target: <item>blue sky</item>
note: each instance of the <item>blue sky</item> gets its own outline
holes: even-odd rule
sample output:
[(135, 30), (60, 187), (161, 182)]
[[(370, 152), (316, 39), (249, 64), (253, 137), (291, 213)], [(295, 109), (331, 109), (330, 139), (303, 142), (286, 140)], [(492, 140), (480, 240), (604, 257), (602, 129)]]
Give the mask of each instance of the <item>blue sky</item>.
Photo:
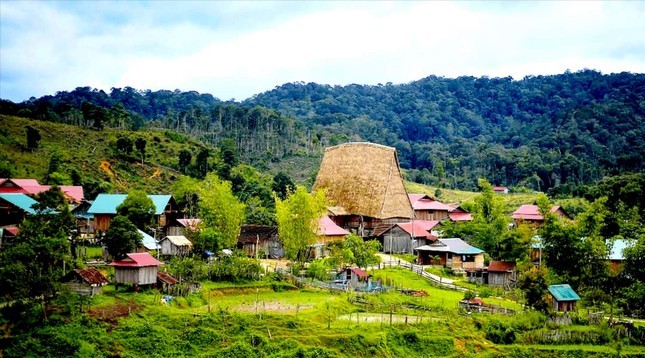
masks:
[(463, 75), (522, 78), (527, 75), (554, 74), (588, 68), (608, 73), (625, 71), (645, 73), (645, 2), (564, 1), (528, 2), (419, 1), (379, 2), (310, 1), (306, 2), (172, 1), (26, 1), (0, 0), (0, 98), (20, 101), (82, 86), (104, 89), (129, 86), (139, 89), (194, 90), (221, 98), (241, 100), (288, 82), (301, 81), (340, 85), (351, 84), (405, 83), (431, 75), (454, 77)]

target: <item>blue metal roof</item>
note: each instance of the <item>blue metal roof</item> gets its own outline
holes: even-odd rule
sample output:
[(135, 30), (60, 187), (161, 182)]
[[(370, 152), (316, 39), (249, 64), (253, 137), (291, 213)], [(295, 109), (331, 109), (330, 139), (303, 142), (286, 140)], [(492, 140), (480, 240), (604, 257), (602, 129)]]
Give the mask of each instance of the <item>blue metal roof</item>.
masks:
[[(88, 211), (91, 214), (117, 214), (117, 208), (126, 198), (128, 194), (99, 194), (92, 204)], [(147, 195), (153, 202), (156, 208), (155, 215), (161, 215), (171, 198), (171, 195)]]
[(581, 299), (572, 288), (569, 284), (561, 284), (559, 285), (552, 285), (548, 287), (548, 290), (557, 301), (576, 301)]
[(479, 254), (484, 253), (484, 251), (468, 244), (459, 238), (448, 238), (444, 239), (439, 239), (430, 245), (425, 245), (417, 248), (414, 250), (421, 251), (430, 251), (447, 252), (462, 255), (475, 255)]
[(35, 204), (37, 204), (37, 201), (28, 196), (24, 194), (0, 194), (0, 198), (8, 202), (26, 212), (30, 214), (35, 214), (35, 210), (31, 207)]
[(611, 260), (625, 260), (623, 250), (631, 244), (631, 241), (622, 239), (616, 239), (613, 243), (611, 252), (609, 258)]

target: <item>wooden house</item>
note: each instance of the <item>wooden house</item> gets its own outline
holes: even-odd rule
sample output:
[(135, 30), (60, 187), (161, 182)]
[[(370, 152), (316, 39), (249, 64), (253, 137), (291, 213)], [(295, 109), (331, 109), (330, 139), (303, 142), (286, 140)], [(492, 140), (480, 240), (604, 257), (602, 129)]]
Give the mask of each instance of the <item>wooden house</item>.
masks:
[(88, 200), (83, 200), (71, 210), (72, 215), (74, 216), (79, 236), (82, 239), (94, 239), (94, 215), (89, 213), (88, 212), (93, 202)]
[(557, 285), (552, 285), (548, 287), (549, 294), (550, 294), (553, 307), (556, 312), (563, 312), (574, 311), (576, 308), (576, 303), (580, 298), (570, 285), (566, 284), (561, 284)]
[(365, 238), (373, 237), (375, 229), (380, 226), (389, 226), (396, 223), (409, 221), (415, 216), (405, 189), (395, 148), (371, 143), (359, 142), (354, 142), (326, 148), (316, 180), (313, 187), (314, 190), (325, 189), (327, 198), (334, 204), (328, 211), (330, 218), (338, 225), (345, 229)]
[[(484, 268), (484, 251), (478, 248), (471, 246), (459, 238), (447, 238), (445, 239), (438, 239), (430, 245), (421, 246), (415, 249), (418, 254), (418, 263), (424, 265), (437, 264), (459, 271), (469, 269)], [(435, 258), (438, 258), (438, 262), (435, 262)]]
[(515, 269), (516, 265), (516, 262), (511, 262), (494, 260), (490, 262), (487, 269), (488, 273), (487, 279), (488, 285), (493, 286), (498, 286), (503, 287), (507, 289), (511, 287), (517, 280), (517, 274)]
[(440, 202), (425, 194), (408, 194), (409, 199), (414, 211), (416, 219), (422, 220), (437, 221), (447, 219), (449, 218), (449, 213), (455, 209), (446, 204)]
[(448, 217), (451, 221), (456, 222), (468, 222), (473, 220), (472, 214), (468, 212), (460, 206), (458, 205), (450, 205), (452, 209), (448, 214)]
[(247, 255), (251, 257), (270, 258), (280, 258), (284, 257), (284, 250), (282, 245), (278, 239), (278, 230), (277, 226), (256, 225), (242, 225), (238, 236), (237, 247), (245, 251)]
[[(49, 190), (52, 186), (48, 185), (41, 185), (36, 179), (14, 179), (0, 178), (0, 193), (5, 193), (24, 194), (32, 197), (35, 195)], [(83, 186), (70, 186), (62, 185), (57, 187), (59, 187), (71, 205), (72, 204), (76, 204), (81, 202), (84, 198)]]
[(166, 236), (159, 242), (160, 250), (162, 255), (171, 256), (184, 256), (188, 255), (192, 248), (192, 243), (186, 237), (182, 236)]
[(383, 252), (388, 253), (412, 253), (415, 248), (426, 245), (435, 241), (438, 237), (431, 232), (439, 225), (439, 221), (413, 220), (414, 221), (403, 223), (398, 223), (391, 226), (376, 231), (375, 235), (382, 244)]
[[(540, 226), (544, 223), (544, 218), (540, 213), (537, 205), (521, 205), (512, 215), (513, 220), (514, 220), (517, 226), (520, 223), (527, 223), (531, 225)], [(550, 210), (550, 212), (556, 214), (559, 218), (563, 219), (567, 219), (571, 220), (572, 218), (562, 207), (558, 206), (553, 206)]]
[(122, 260), (114, 261), (109, 265), (115, 268), (115, 284), (132, 284), (135, 286), (135, 290), (141, 285), (154, 285), (157, 281), (158, 266), (163, 264), (148, 253), (129, 253)]
[(624, 249), (631, 245), (632, 245), (632, 240), (618, 239), (614, 239), (612, 245), (609, 257), (609, 260), (612, 270), (618, 270), (623, 264), (625, 262)]
[(184, 218), (182, 219), (176, 219), (175, 223), (168, 226), (166, 231), (166, 235), (173, 236), (179, 236), (184, 235), (184, 230), (190, 230), (195, 231), (200, 230), (201, 219), (193, 218)]
[[(117, 215), (117, 208), (127, 198), (127, 194), (99, 194), (88, 210), (88, 214), (94, 215), (94, 228), (98, 231), (106, 231), (109, 229), (111, 220)], [(159, 227), (162, 228), (159, 236), (164, 236), (166, 231), (167, 224), (175, 221), (178, 213), (178, 207), (171, 195), (148, 195), (155, 206), (154, 219)]]
[(142, 236), (142, 246), (137, 249), (137, 252), (146, 252), (158, 250), (160, 249), (159, 243), (157, 241), (154, 237), (141, 230), (137, 229), (138, 233)]
[(64, 276), (62, 280), (64, 284), (68, 286), (72, 291), (85, 296), (93, 296), (101, 293), (102, 287), (110, 282), (96, 268), (88, 267), (89, 268), (75, 269)]
[(364, 271), (359, 268), (351, 268), (349, 267), (341, 272), (341, 279), (346, 282), (348, 286), (352, 287), (356, 287), (362, 284), (365, 285), (369, 285), (371, 280), (371, 276)]
[(493, 192), (499, 194), (507, 194), (509, 193), (509, 189), (506, 187), (500, 186), (496, 186), (494, 187), (493, 188)]
[(18, 226), (29, 214), (35, 214), (35, 210), (31, 207), (38, 202), (24, 194), (0, 193), (0, 226)]

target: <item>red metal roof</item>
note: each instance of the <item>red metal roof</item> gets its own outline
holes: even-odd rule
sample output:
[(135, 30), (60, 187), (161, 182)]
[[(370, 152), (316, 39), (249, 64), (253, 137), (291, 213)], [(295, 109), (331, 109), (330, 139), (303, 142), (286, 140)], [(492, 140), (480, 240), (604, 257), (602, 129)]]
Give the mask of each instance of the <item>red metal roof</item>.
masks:
[(514, 262), (500, 261), (494, 260), (496, 261), (491, 261), (488, 267), (488, 271), (491, 272), (509, 272), (514, 270), (516, 265)]
[(471, 213), (463, 212), (452, 212), (448, 214), (450, 219), (453, 221), (471, 221), (473, 220), (472, 215)]
[(327, 216), (323, 216), (319, 221), (319, 226), (318, 235), (325, 236), (345, 236), (351, 233), (339, 226), (332, 220)]
[(200, 223), (201, 223), (201, 219), (177, 219), (177, 222), (183, 226), (185, 227), (194, 228)]
[(359, 278), (365, 278), (370, 276), (364, 271), (359, 268), (350, 268), (350, 271), (354, 272)]
[[(40, 185), (36, 179), (0, 179), (0, 193), (20, 193), (29, 195), (33, 195), (41, 193), (50, 189), (50, 185)], [(77, 203), (84, 199), (83, 186), (58, 186), (68, 199), (71, 202)], [(12, 183), (16, 186), (7, 186), (8, 182)]]
[[(544, 220), (543, 216), (540, 214), (539, 209), (537, 205), (521, 205), (512, 215), (512, 219), (519, 219), (536, 221), (540, 221)], [(553, 213), (561, 209), (561, 206), (553, 206), (550, 211)]]
[(144, 253), (128, 253), (124, 259), (119, 261), (113, 261), (109, 266), (122, 267), (139, 267), (158, 266), (163, 264), (157, 260), (147, 252)]
[(406, 223), (401, 223), (395, 224), (398, 226), (404, 231), (412, 236), (417, 237), (425, 237), (431, 239), (436, 239), (436, 237), (430, 234), (429, 231), (439, 224), (439, 221), (416, 220)]
[(14, 236), (16, 236), (18, 235), (20, 230), (19, 229), (18, 227), (5, 227), (4, 230), (10, 233)]
[(423, 194), (408, 194), (409, 198), (414, 210), (429, 210), (448, 211), (452, 211), (453, 208), (445, 204), (435, 200), (427, 195)]
[(509, 189), (507, 187), (497, 186), (495, 187), (493, 187), (493, 191), (505, 191)]

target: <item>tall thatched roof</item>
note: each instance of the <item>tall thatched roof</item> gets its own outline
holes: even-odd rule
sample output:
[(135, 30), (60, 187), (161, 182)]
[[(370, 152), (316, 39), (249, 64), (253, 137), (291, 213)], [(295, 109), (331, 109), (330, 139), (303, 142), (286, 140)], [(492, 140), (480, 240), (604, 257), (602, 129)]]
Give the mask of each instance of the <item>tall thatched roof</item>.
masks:
[(335, 205), (342, 207), (347, 213), (368, 216), (381, 219), (397, 217), (406, 218), (412, 218), (414, 213), (405, 189), (395, 149), (391, 147), (371, 143), (359, 142), (354, 142), (326, 148), (322, 162), (313, 189), (325, 189), (327, 198)]

